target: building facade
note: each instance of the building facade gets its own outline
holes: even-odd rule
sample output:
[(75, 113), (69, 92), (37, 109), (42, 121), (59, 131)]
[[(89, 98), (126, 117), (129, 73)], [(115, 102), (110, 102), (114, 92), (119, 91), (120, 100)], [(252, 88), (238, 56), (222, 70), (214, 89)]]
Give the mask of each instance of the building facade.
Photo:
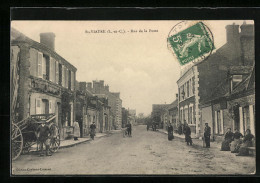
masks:
[[(179, 110), (179, 119), (181, 123), (187, 122), (191, 128), (192, 133), (196, 134), (197, 138), (203, 134), (204, 124), (206, 121), (212, 127), (214, 121), (202, 119), (202, 112), (200, 107), (212, 94), (217, 86), (223, 82), (227, 77), (229, 71), (231, 67), (235, 66), (248, 65), (252, 65), (250, 58), (254, 57), (253, 49), (248, 49), (249, 45), (254, 44), (252, 37), (253, 29), (253, 25), (248, 25), (244, 23), (244, 24), (240, 26), (235, 24), (226, 26), (227, 40), (226, 44), (225, 44), (217, 50), (212, 53), (209, 58), (201, 62), (197, 63), (192, 63), (188, 64), (182, 69), (180, 78), (177, 82), (179, 91), (179, 102), (178, 106)], [(204, 109), (204, 113), (210, 117), (212, 112), (210, 108)], [(239, 32), (239, 27), (241, 28), (241, 32)], [(213, 134), (213, 128), (211, 128), (212, 132)]]
[[(73, 133), (73, 125), (75, 118), (75, 87), (76, 73), (77, 69), (61, 56), (55, 52), (55, 33), (40, 33), (40, 43), (37, 42), (27, 37), (16, 30), (12, 28), (11, 33), (11, 79), (16, 85), (14, 88), (12, 96), (12, 105), (18, 120), (22, 120), (32, 115), (40, 115), (55, 114), (56, 118), (56, 123), (59, 127), (61, 131), (61, 140)], [(15, 108), (19, 108), (19, 110), (15, 110)]]

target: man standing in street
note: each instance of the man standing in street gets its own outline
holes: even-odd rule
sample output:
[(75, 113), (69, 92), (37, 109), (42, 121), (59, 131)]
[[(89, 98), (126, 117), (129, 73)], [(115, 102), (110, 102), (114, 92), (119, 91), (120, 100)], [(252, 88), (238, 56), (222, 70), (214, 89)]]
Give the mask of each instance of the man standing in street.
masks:
[(38, 127), (36, 131), (36, 135), (40, 144), (40, 156), (44, 156), (43, 145), (45, 145), (46, 149), (46, 154), (47, 156), (51, 156), (52, 155), (50, 151), (50, 138), (49, 138), (51, 134), (51, 132), (49, 128), (45, 123), (45, 121), (42, 121), (40, 126)]
[(208, 125), (208, 123), (205, 123), (204, 136), (205, 142), (206, 144), (206, 148), (210, 148), (210, 141), (211, 129)]
[(188, 145), (192, 145), (191, 133), (191, 129), (190, 128), (186, 122), (186, 120), (184, 126), (184, 131), (183, 131), (185, 135), (185, 140), (187, 144)]
[(129, 121), (128, 128), (128, 136), (131, 137), (131, 133), (132, 129), (131, 123)]

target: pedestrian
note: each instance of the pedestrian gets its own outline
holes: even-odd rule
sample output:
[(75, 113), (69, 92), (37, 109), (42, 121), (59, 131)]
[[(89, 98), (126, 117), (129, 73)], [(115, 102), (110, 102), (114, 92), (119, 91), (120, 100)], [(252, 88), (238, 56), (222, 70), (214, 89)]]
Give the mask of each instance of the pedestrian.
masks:
[(171, 123), (169, 123), (168, 128), (168, 139), (170, 142), (173, 138), (174, 140), (173, 131), (173, 125), (172, 127)]
[(210, 143), (211, 129), (208, 125), (208, 123), (205, 123), (204, 136), (205, 141), (206, 145), (206, 148), (210, 148)]
[(149, 123), (147, 123), (147, 132), (149, 129)]
[(188, 145), (192, 145), (191, 133), (191, 129), (190, 128), (186, 122), (185, 120), (184, 126), (184, 130), (183, 131), (185, 135), (185, 141), (187, 144)]
[(242, 142), (241, 138), (244, 136), (237, 130), (239, 129), (235, 129), (235, 133), (233, 135), (233, 140), (230, 145), (231, 154), (232, 153), (238, 153), (238, 152), (240, 145)]
[(130, 122), (129, 121), (128, 128), (128, 136), (131, 137), (132, 127)]
[(74, 140), (77, 141), (80, 136), (80, 129), (78, 121), (74, 122), (74, 127), (73, 125), (74, 129)]
[(233, 135), (235, 135), (231, 132), (231, 128), (228, 128), (226, 133), (224, 137), (224, 141), (222, 143), (221, 147), (221, 151), (230, 151), (230, 143), (231, 143), (233, 139)]
[(94, 140), (95, 132), (96, 126), (94, 121), (90, 126), (90, 135), (93, 140)]
[(41, 125), (36, 129), (36, 135), (38, 140), (40, 144), (40, 156), (44, 156), (43, 145), (45, 145), (46, 149), (46, 154), (47, 156), (51, 156), (52, 155), (50, 151), (50, 138), (51, 132), (49, 128), (45, 123), (46, 123), (45, 121), (41, 121)]

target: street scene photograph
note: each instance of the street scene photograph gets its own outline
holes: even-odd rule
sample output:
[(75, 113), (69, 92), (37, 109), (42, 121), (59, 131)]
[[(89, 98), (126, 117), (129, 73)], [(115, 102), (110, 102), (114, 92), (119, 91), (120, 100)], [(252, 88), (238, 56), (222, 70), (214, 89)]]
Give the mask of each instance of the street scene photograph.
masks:
[(186, 20), (90, 21), (65, 21), (15, 20), (10, 23), (10, 158), (11, 176), (86, 175), (254, 175), (256, 171), (255, 88), (255, 28), (253, 20)]

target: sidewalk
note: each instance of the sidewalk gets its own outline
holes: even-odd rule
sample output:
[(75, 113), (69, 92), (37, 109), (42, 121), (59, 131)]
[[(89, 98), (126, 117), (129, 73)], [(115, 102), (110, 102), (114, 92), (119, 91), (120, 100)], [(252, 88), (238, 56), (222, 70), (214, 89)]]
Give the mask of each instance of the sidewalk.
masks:
[[(64, 148), (72, 147), (73, 146), (89, 141), (91, 141), (91, 138), (89, 137), (85, 137), (87, 138), (77, 138), (79, 139), (75, 141), (74, 138), (66, 140), (62, 140), (60, 141), (60, 145), (59, 149)], [(120, 130), (113, 130), (103, 133), (96, 133), (96, 134), (95, 138), (99, 138), (107, 136), (110, 134), (120, 133), (122, 131)], [(30, 151), (33, 152), (37, 151), (37, 144), (36, 144), (31, 147)]]
[[(198, 146), (204, 147), (203, 146), (203, 141), (201, 139), (194, 137), (196, 136), (190, 136), (192, 137), (193, 145)], [(215, 142), (217, 141), (213, 142), (211, 140), (210, 145), (211, 149), (213, 148), (217, 150), (217, 149), (220, 150), (221, 148), (221, 143), (219, 142)], [(184, 135), (180, 135), (176, 133), (172, 134), (175, 136), (173, 137), (179, 137), (177, 138), (185, 139), (185, 135), (183, 134)], [(163, 129), (159, 129), (157, 130), (161, 133), (167, 134), (169, 133), (165, 130)], [(185, 141), (184, 142), (185, 144)]]

